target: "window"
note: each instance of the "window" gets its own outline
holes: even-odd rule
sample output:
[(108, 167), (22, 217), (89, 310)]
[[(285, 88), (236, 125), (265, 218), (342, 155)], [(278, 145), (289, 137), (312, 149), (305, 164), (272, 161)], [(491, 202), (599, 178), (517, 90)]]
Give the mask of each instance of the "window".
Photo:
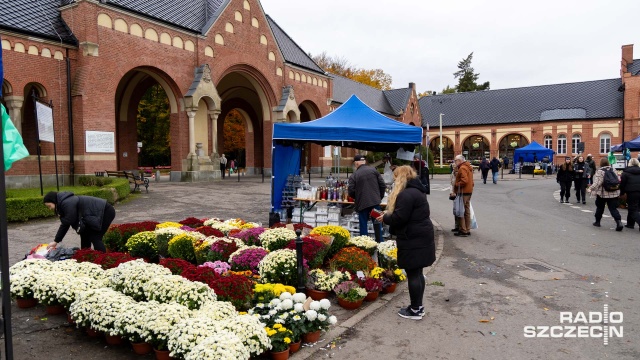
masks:
[(545, 135), (544, 138), (544, 147), (548, 149), (553, 149), (552, 142), (552, 136), (550, 135)]
[(608, 134), (602, 134), (600, 137), (600, 153), (603, 154), (607, 153), (610, 151), (611, 143), (611, 136)]
[(578, 152), (578, 145), (581, 141), (581, 135), (579, 134), (574, 134), (572, 137), (572, 152), (573, 154), (577, 154)]
[(560, 154), (565, 154), (567, 149), (566, 150), (567, 142), (566, 135), (559, 135), (558, 137), (557, 144), (557, 148), (558, 148), (557, 152)]

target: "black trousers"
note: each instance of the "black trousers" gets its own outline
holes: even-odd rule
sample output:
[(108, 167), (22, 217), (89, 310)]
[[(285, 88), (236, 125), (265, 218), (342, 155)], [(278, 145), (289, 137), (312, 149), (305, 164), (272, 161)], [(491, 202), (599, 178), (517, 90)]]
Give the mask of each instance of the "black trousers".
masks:
[(617, 221), (621, 220), (621, 216), (617, 208), (619, 204), (618, 198), (603, 198), (598, 195), (595, 202), (596, 206), (595, 218), (598, 222), (601, 219), (604, 212), (605, 205), (607, 206), (612, 217)]
[(226, 173), (225, 175), (226, 165), (221, 163), (220, 165), (220, 169), (222, 173), (222, 177), (224, 180)]
[(96, 231), (91, 229), (87, 229), (84, 233), (80, 235), (81, 239), (81, 249), (89, 248), (93, 245), (94, 250), (106, 252), (105, 246), (102, 240), (104, 236), (115, 217), (115, 210), (113, 206), (107, 203), (104, 212), (102, 225), (100, 231)]
[(423, 275), (423, 268), (415, 268), (413, 269), (405, 269), (407, 276), (408, 285), (411, 303), (411, 307), (414, 309), (418, 309), (423, 303), (422, 301), (424, 293), (425, 287), (425, 278)]
[(570, 197), (570, 192), (572, 184), (572, 181), (570, 180), (568, 181), (560, 181), (561, 190), (560, 193), (560, 197), (562, 201), (563, 197), (565, 200), (566, 198), (567, 202)]
[(629, 227), (633, 227), (635, 223), (638, 223), (640, 227), (640, 215), (639, 211), (640, 197), (640, 192), (627, 192), (627, 206), (628, 206), (627, 225)]
[(575, 189), (577, 201), (586, 201), (586, 180), (588, 179), (582, 178), (576, 178), (574, 181), (575, 185)]
[(483, 183), (486, 183), (487, 178), (489, 170), (488, 169), (486, 170), (481, 170), (482, 174)]

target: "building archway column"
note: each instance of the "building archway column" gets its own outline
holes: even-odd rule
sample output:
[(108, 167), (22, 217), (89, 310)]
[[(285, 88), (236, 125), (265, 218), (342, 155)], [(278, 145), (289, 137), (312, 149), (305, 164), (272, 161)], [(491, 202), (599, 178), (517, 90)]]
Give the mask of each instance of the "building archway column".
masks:
[(210, 133), (212, 143), (212, 147), (211, 158), (215, 165), (216, 161), (220, 159), (219, 158), (222, 151), (222, 149), (218, 149), (218, 143), (217, 139), (218, 135), (217, 133), (218, 125), (218, 118), (221, 113), (221, 110), (213, 110), (208, 112), (211, 119), (211, 135)]
[(4, 99), (7, 106), (7, 110), (12, 121), (14, 125), (20, 134), (22, 134), (21, 123), (22, 125), (22, 108), (24, 101), (24, 96), (18, 96), (14, 95), (12, 96), (6, 96)]

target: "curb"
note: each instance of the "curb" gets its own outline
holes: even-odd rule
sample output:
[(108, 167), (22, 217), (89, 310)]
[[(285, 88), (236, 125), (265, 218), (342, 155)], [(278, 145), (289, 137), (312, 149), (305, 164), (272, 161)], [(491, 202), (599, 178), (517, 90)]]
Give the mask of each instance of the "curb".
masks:
[[(305, 359), (310, 359), (321, 348), (335, 339), (341, 336), (348, 330), (353, 327), (380, 308), (386, 305), (391, 301), (400, 295), (404, 295), (404, 291), (407, 287), (406, 281), (400, 284), (394, 293), (382, 295), (374, 302), (361, 311), (358, 312), (342, 323), (338, 324), (332, 329), (325, 333), (323, 337), (325, 341), (318, 346), (304, 346), (296, 353), (296, 358)], [(436, 259), (434, 263), (423, 272), (425, 276), (431, 272), (438, 263), (442, 255), (444, 246), (444, 232), (441, 225), (436, 221), (432, 219), (432, 222), (436, 231)]]

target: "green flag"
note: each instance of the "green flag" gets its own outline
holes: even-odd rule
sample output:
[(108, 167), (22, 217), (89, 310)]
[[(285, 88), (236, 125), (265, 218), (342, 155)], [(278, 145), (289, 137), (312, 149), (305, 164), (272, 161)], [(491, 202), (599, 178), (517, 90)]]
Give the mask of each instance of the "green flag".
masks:
[(611, 166), (614, 166), (616, 164), (617, 160), (615, 156), (613, 151), (610, 151), (608, 155), (608, 159)]
[(9, 170), (13, 163), (25, 157), (29, 156), (29, 154), (25, 146), (24, 146), (22, 138), (20, 134), (13, 124), (3, 104), (0, 104), (1, 109), (2, 125), (3, 153), (4, 151), (4, 167), (5, 171)]

